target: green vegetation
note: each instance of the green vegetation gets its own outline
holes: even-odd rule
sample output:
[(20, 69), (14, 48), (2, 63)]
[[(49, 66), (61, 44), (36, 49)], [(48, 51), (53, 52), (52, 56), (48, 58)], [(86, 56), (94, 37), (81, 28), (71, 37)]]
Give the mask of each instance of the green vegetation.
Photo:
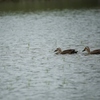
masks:
[(100, 0), (0, 0), (0, 11), (29, 11), (44, 10), (50, 10), (57, 9), (61, 9), (61, 10), (66, 8), (70, 9), (69, 8), (73, 9), (71, 8), (79, 8), (77, 9), (81, 8), (85, 8), (98, 7), (100, 6)]

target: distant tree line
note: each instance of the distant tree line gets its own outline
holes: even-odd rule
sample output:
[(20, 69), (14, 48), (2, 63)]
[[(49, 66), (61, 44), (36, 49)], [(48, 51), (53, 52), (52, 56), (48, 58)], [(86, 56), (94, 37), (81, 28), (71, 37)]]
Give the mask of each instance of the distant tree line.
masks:
[(0, 0), (0, 2), (29, 2), (42, 1), (46, 2), (47, 1), (54, 1), (58, 2), (56, 1), (60, 2), (61, 1), (61, 2), (66, 1), (74, 3), (78, 3), (82, 2), (80, 3), (84, 2), (82, 3), (86, 2), (91, 3), (95, 3), (100, 4), (100, 0), (4, 0)]

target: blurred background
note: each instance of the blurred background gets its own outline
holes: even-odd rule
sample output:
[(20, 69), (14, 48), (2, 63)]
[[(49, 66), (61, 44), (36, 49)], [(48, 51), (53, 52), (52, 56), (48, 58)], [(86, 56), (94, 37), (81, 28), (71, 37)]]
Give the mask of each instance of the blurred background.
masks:
[(80, 8), (87, 8), (100, 7), (100, 0), (0, 0), (0, 11), (28, 11), (43, 10), (49, 10), (58, 9), (62, 9), (60, 10), (67, 8), (71, 8), (69, 9), (75, 8), (79, 9)]

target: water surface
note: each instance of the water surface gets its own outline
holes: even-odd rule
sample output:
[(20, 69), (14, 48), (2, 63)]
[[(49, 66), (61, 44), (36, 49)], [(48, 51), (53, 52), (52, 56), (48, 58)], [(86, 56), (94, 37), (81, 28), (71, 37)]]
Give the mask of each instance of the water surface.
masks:
[[(33, 13), (33, 12), (23, 14), (21, 13), (3, 13), (0, 17), (0, 100), (41, 100), (96, 100), (100, 100), (100, 55), (90, 55), (86, 56), (86, 53), (81, 53), (85, 46), (90, 46), (91, 50), (95, 49), (100, 48), (100, 9), (84, 10), (85, 9), (79, 10), (65, 10), (59, 11), (47, 11), (37, 12)], [(54, 51), (57, 47), (61, 47), (64, 51), (64, 49), (74, 48), (78, 50), (78, 54), (70, 55), (54, 55)]]

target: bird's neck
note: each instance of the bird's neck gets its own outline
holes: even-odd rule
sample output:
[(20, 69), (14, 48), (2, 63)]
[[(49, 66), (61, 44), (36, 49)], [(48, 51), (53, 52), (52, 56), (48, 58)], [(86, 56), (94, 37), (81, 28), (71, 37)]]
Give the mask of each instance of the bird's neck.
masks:
[(91, 53), (90, 50), (90, 48), (86, 49), (89, 54)]
[(58, 51), (59, 55), (62, 51), (60, 48)]

